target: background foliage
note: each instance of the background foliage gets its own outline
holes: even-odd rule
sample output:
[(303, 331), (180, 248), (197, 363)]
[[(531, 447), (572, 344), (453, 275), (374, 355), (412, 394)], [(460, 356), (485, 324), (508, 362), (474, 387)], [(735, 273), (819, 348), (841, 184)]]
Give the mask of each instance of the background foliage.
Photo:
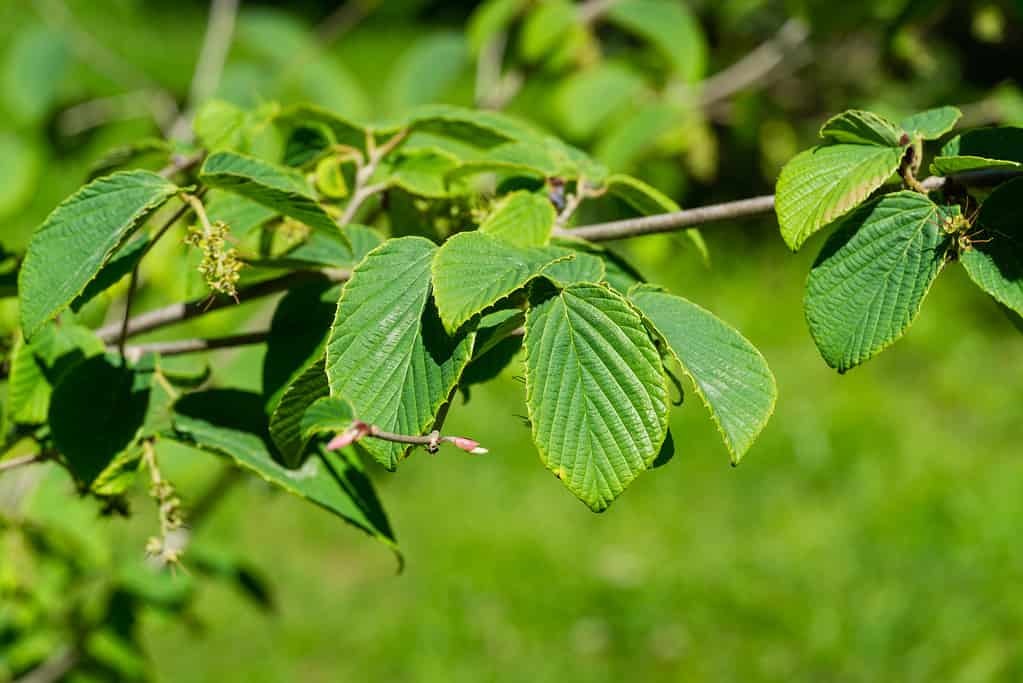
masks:
[[(609, 515), (592, 516), (538, 467), (528, 431), (513, 418), (525, 395), (514, 371), (479, 389), (448, 423), (454, 433), (488, 433), (489, 457), (416, 456), (396, 475), (373, 472), (410, 564), (397, 579), (391, 554), (334, 518), (249, 480), (234, 488), (196, 529), (191, 574), (155, 581), (137, 566), (154, 521), (144, 494), (134, 500), (132, 519), (98, 519), (92, 502), (71, 502), (66, 476), (45, 466), (0, 478), (0, 503), (40, 525), (53, 548), (29, 554), (25, 535), (0, 531), (0, 673), (59, 651), (75, 619), (109, 618), (94, 646), (124, 675), (168, 679), (569, 680), (786, 679), (1016, 680), (1023, 672), (1016, 636), (1023, 622), (1015, 590), (1023, 565), (1013, 542), (1022, 499), (1015, 405), (1023, 349), (1007, 318), (954, 267), (937, 283), (921, 316), (898, 349), (841, 378), (824, 366), (807, 334), (800, 300), (813, 249), (793, 257), (778, 239), (773, 219), (708, 227), (710, 269), (681, 236), (647, 237), (627, 245), (628, 254), (653, 279), (723, 315), (764, 351), (783, 395), (775, 416), (741, 467), (731, 471), (714, 426), (692, 396), (672, 420), (679, 454), (658, 477), (640, 478)], [(632, 171), (687, 207), (770, 192), (783, 162), (811, 144), (827, 115), (854, 106), (894, 118), (946, 102), (962, 107), (965, 126), (1023, 122), (1023, 100), (1012, 77), (1021, 55), (1019, 3), (902, 1), (665, 3), (690, 14), (689, 33), (660, 37), (613, 13), (585, 27), (559, 2), (379, 2), (351, 1), (339, 17), (330, 3), (244, 4), (218, 96), (250, 108), (275, 98), (313, 101), (355, 118), (386, 119), (425, 101), (504, 106), (585, 148), (617, 170)], [(0, 5), (0, 243), (16, 253), (54, 205), (77, 188), (109, 148), (152, 135), (175, 118), (167, 108), (186, 97), (206, 21), (207, 4), (108, 0)], [(736, 91), (694, 107), (688, 84), (714, 77), (785, 27), (783, 60)], [(203, 294), (202, 278), (169, 257), (147, 271), (138, 310)], [(196, 505), (215, 476), (205, 455), (174, 447), (160, 456), (187, 505)], [(257, 389), (262, 360), (255, 351), (216, 355), (214, 376), (230, 386)], [(193, 334), (221, 333), (269, 316), (272, 310), (243, 306), (190, 323)], [(500, 76), (479, 78), (477, 67), (502, 32), (507, 42)], [(108, 296), (82, 312), (89, 324), (117, 315)], [(146, 603), (139, 625), (123, 622), (133, 600)], [(5, 302), (0, 309), (5, 332), (16, 325), (16, 312)], [(615, 217), (604, 204), (586, 219)], [(28, 632), (15, 649), (7, 635)], [(172, 239), (159, 249), (185, 249)]]

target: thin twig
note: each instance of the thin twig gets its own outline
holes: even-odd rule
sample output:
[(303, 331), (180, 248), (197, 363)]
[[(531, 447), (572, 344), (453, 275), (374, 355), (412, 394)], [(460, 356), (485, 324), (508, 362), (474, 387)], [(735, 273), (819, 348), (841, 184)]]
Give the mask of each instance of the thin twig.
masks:
[(367, 131), (366, 138), (367, 151), (366, 160), (360, 164), (356, 173), (355, 186), (352, 197), (338, 220), (340, 227), (351, 223), (362, 204), (370, 197), (387, 189), (388, 183), (369, 184), (381, 161), (406, 138), (408, 131), (403, 129), (391, 137), (383, 144), (377, 147), (373, 131)]
[(159, 97), (159, 93), (151, 90), (139, 90), (130, 92), (88, 100), (72, 106), (61, 112), (57, 119), (57, 130), (62, 136), (71, 137), (113, 122), (153, 116), (153, 100)]
[(78, 663), (81, 656), (78, 650), (72, 647), (67, 647), (34, 669), (14, 681), (14, 683), (55, 683), (65, 677)]
[(481, 447), (477, 441), (466, 437), (443, 435), (436, 429), (426, 435), (408, 435), (395, 433), (384, 430), (375, 425), (359, 421), (355, 421), (351, 427), (338, 435), (327, 444), (327, 450), (337, 450), (363, 438), (372, 438), (395, 443), (424, 446), (431, 453), (436, 453), (441, 443), (450, 443), (461, 449), (473, 454), (487, 454), (487, 449)]
[[(185, 321), (236, 304), (235, 300), (226, 296), (207, 296), (187, 302), (173, 304), (134, 316), (129, 322), (127, 336), (131, 337)], [(333, 282), (344, 282), (350, 277), (349, 271), (337, 269), (329, 269), (321, 271), (298, 271), (270, 280), (265, 281), (240, 289), (237, 294), (237, 303), (253, 300), (285, 291), (313, 279), (326, 277)], [(104, 343), (110, 343), (117, 339), (120, 331), (120, 324), (103, 326), (95, 332)]]
[[(190, 155), (174, 155), (170, 163), (159, 171), (158, 174), (166, 178), (170, 178), (177, 174), (193, 168), (201, 163), (205, 157), (205, 152), (201, 151)], [(204, 188), (195, 194), (201, 195), (205, 190)]]
[(128, 291), (126, 296), (121, 328), (118, 340), (117, 347), (118, 353), (123, 362), (125, 359), (125, 346), (126, 344), (133, 300), (138, 286), (140, 263), (137, 263), (132, 270)]
[(28, 465), (49, 460), (51, 455), (46, 451), (38, 453), (12, 458), (6, 460), (0, 461), (0, 472), (9, 470)]
[(188, 109), (178, 117), (171, 129), (171, 137), (189, 141), (194, 137), (191, 123), (196, 109), (214, 94), (219, 84), (232, 39), (239, 4), (239, 0), (212, 0), (205, 34), (191, 83)]
[(579, 6), (579, 21), (585, 25), (591, 24), (596, 21), (606, 13), (618, 0), (588, 0)]
[(156, 342), (126, 346), (123, 351), (127, 357), (136, 360), (146, 353), (157, 353), (163, 356), (181, 355), (212, 350), (235, 348), (241, 346), (260, 344), (267, 340), (268, 332), (261, 331), (213, 338), (199, 338)]
[(321, 42), (327, 46), (352, 29), (370, 13), (379, 4), (379, 0), (350, 0), (342, 3), (325, 19), (321, 23), (316, 31)]

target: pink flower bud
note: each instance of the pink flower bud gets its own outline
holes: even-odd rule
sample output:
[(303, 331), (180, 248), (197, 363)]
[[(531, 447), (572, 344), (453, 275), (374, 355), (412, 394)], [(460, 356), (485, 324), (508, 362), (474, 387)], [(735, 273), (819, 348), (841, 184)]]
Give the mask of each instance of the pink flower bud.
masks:
[(460, 437), (453, 437), (452, 442), (455, 446), (472, 454), (485, 454), (489, 451), (481, 446), (477, 441), (468, 438)]
[(337, 450), (345, 447), (353, 443), (362, 437), (369, 433), (369, 426), (360, 421), (356, 421), (352, 427), (336, 435), (326, 446), (327, 450)]

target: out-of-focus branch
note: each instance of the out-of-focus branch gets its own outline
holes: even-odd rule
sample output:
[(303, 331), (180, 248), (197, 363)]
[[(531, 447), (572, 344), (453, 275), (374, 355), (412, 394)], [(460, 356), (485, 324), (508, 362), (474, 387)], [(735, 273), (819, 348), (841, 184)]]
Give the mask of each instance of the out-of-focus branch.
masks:
[(268, 332), (260, 331), (213, 338), (198, 338), (157, 342), (125, 346), (123, 352), (126, 357), (136, 361), (145, 353), (158, 353), (163, 356), (170, 356), (222, 349), (228, 349), (242, 346), (259, 344), (265, 342), (268, 337)]
[(352, 29), (372, 12), (379, 4), (381, 0), (350, 0), (342, 3), (317, 27), (316, 31), (321, 42), (327, 46)]

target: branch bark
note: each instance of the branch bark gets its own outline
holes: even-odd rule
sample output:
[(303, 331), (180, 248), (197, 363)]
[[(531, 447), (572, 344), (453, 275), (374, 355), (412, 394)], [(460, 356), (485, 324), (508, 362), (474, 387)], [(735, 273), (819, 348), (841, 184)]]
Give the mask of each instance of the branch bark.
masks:
[(2, 472), (24, 466), (48, 460), (50, 456), (46, 451), (34, 454), (12, 458), (6, 460), (0, 461), (0, 472)]
[(158, 353), (164, 356), (181, 355), (191, 353), (232, 348), (263, 343), (268, 338), (268, 330), (214, 338), (199, 338), (156, 342), (125, 346), (122, 354), (130, 359), (136, 360), (146, 353)]

